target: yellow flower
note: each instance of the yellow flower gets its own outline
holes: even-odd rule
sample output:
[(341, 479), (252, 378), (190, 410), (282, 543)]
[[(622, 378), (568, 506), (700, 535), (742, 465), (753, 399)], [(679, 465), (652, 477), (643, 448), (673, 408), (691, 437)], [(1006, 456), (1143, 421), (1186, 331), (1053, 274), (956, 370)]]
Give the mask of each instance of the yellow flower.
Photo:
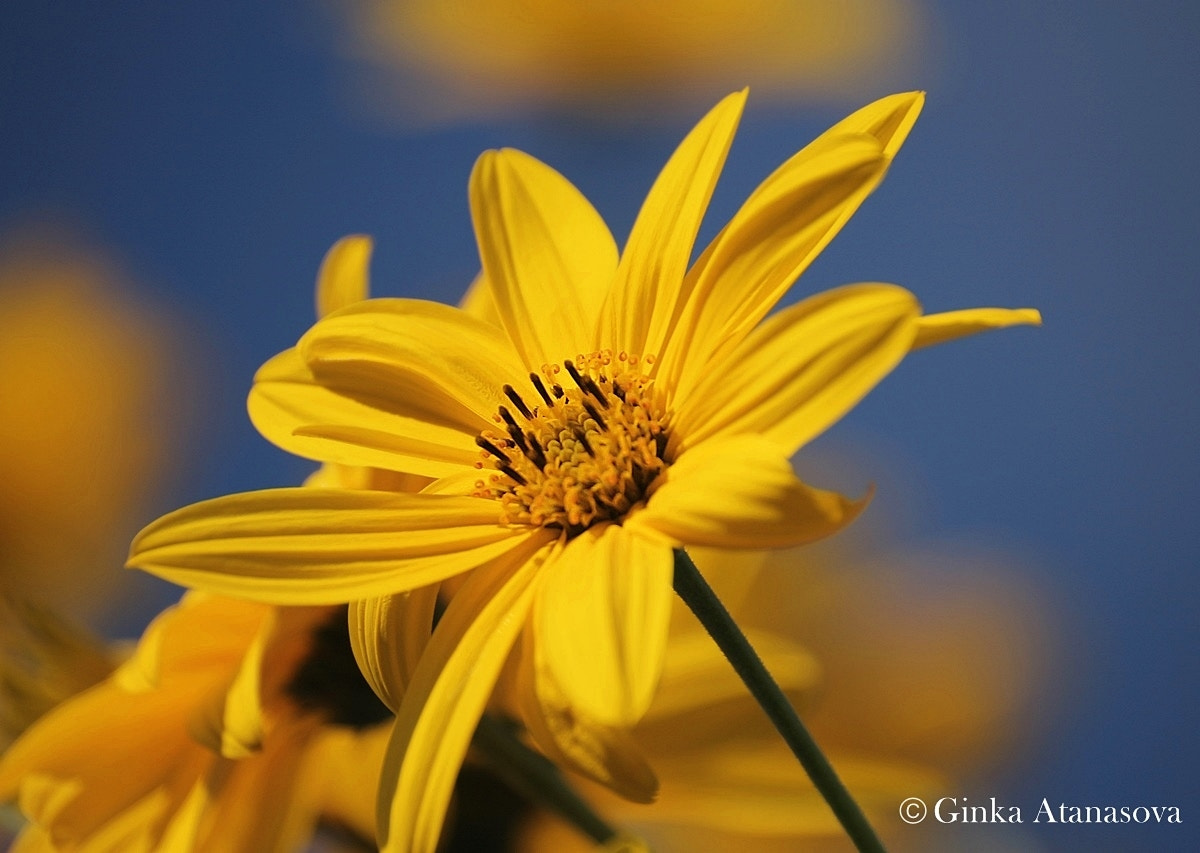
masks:
[[(317, 645), (320, 625), (339, 617), (340, 608), (281, 608), (193, 593), (152, 622), (131, 657), (106, 680), (58, 706), (31, 727), (0, 757), (0, 801), (15, 799), (31, 823), (20, 840), (20, 850), (152, 851), (235, 850), (291, 851), (309, 835), (331, 799), (327, 772), (343, 762), (343, 754), (360, 755), (387, 729), (356, 731), (331, 724), (330, 711), (311, 706), (304, 662)], [(367, 761), (353, 775), (339, 781), (337, 816), (349, 817), (342, 807), (348, 786), (369, 801), (378, 780)], [(376, 772), (383, 752), (377, 748)]]
[(0, 250), (0, 396), (4, 414), (0, 423), (0, 581), (10, 597), (53, 604), (55, 612), (89, 618), (129, 593), (132, 579), (105, 575), (119, 559), (124, 542), (136, 531), (143, 504), (163, 481), (166, 452), (178, 426), (170, 414), (180, 410), (169, 388), (179, 368), (165, 346), (167, 319), (123, 290), (124, 277), (96, 252), (84, 250), (70, 241), (33, 232), (8, 236)]
[(835, 5), (814, 0), (623, 0), (370, 0), (343, 4), (357, 50), (383, 70), (393, 68), (405, 74), (399, 80), (379, 75), (380, 88), (370, 92), (379, 107), (400, 106), (406, 120), (442, 121), (481, 115), (511, 114), (515, 109), (545, 106), (604, 114), (633, 113), (652, 105), (647, 114), (661, 114), (664, 107), (687, 108), (711, 103), (734, 85), (749, 85), (760, 95), (782, 99), (836, 98), (880, 88), (881, 78), (917, 56), (922, 27), (913, 0), (849, 0)]
[[(280, 489), (229, 496), (179, 510), (146, 527), (133, 544), (129, 563), (184, 585), (281, 604), (351, 603), (351, 633), (363, 673), (399, 714), (380, 794), (379, 835), (387, 850), (434, 850), (457, 769), (512, 646), (525, 628), (515, 682), (524, 721), (543, 748), (637, 799), (653, 797), (654, 779), (623, 734), (648, 708), (661, 670), (672, 597), (673, 547), (765, 548), (810, 542), (847, 524), (863, 505), (796, 479), (787, 457), (843, 415), (913, 348), (998, 326), (1040, 321), (1036, 311), (984, 309), (923, 317), (912, 294), (891, 284), (858, 284), (815, 296), (763, 320), (779, 298), (876, 185), (921, 109), (920, 93), (893, 95), (852, 114), (784, 164), (760, 186), (689, 270), (693, 242), (740, 116), (745, 94), (723, 99), (684, 140), (653, 185), (620, 258), (610, 232), (585, 198), (558, 173), (512, 149), (483, 154), (471, 176), (470, 199), (484, 271), (501, 325), (496, 326), (444, 305), (406, 299), (368, 300), (333, 313), (259, 371), (250, 401), (251, 417), (266, 437), (292, 452), (326, 462), (410, 472), (439, 479), (418, 495), (347, 489)], [(460, 574), (454, 594), (410, 678), (397, 640), (425, 597), (407, 594)]]

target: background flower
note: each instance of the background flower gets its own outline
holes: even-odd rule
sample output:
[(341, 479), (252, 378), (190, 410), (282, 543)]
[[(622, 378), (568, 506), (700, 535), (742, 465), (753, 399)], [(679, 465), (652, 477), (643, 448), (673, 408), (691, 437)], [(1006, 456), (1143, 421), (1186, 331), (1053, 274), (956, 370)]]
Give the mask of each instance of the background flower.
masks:
[(662, 0), (651, 3), (626, 0), (345, 0), (336, 4), (349, 23), (348, 49), (374, 63), (376, 72), (351, 89), (370, 106), (403, 122), (444, 122), (549, 108), (582, 115), (661, 120), (664, 113), (703, 109), (734, 87), (750, 85), (757, 97), (794, 102), (843, 98), (861, 100), (878, 86), (883, 73), (895, 73), (918, 53), (924, 35), (917, 4), (911, 0), (855, 0), (833, 4), (812, 0)]

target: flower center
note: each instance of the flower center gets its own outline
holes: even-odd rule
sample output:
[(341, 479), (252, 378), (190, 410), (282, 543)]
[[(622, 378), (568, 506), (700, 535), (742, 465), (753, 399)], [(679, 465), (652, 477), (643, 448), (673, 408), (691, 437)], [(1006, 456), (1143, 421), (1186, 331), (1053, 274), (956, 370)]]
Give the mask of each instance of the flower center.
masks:
[[(668, 437), (669, 417), (664, 396), (642, 372), (639, 356), (605, 350), (542, 368), (542, 375), (529, 374), (541, 402), (530, 406), (510, 384), (503, 389), (514, 408), (500, 406), (494, 420), (503, 431), (484, 430), (475, 440), (483, 450), (479, 468), (490, 467), (499, 472), (477, 482), (475, 495), (500, 501), (502, 522), (562, 528), (571, 538), (596, 523), (619, 520), (644, 498), (652, 482), (670, 464), (664, 455)], [(574, 386), (565, 389), (560, 383), (564, 370)]]

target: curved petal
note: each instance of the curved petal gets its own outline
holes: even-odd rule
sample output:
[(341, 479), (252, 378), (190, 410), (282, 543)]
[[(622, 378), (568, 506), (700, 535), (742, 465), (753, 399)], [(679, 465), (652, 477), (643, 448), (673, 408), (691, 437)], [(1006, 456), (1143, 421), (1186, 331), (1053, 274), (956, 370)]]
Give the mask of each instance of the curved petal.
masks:
[(878, 140), (887, 159), (893, 158), (907, 138), (924, 105), (925, 92), (913, 91), (886, 96), (858, 110), (832, 127), (814, 141), (814, 145), (819, 146), (846, 134), (867, 134)]
[(607, 327), (596, 345), (638, 354), (659, 353), (684, 299), (680, 289), (691, 258), (693, 245), (740, 120), (747, 94), (746, 90), (726, 96), (693, 129), (674, 152), (646, 197), (622, 254), (602, 318)]
[(847, 524), (865, 507), (867, 500), (853, 501), (836, 493), (814, 489), (798, 480), (779, 445), (759, 436), (747, 435), (714, 440), (694, 447), (668, 468), (644, 510), (631, 516), (625, 527), (652, 530), (681, 546), (704, 545), (733, 548), (768, 548), (804, 544), (831, 534)]
[(436, 849), (455, 781), (473, 733), (502, 667), (532, 605), (536, 579), (550, 547), (544, 539), (528, 541), (528, 545), (473, 572), (446, 609), (421, 660), (401, 704), (382, 771), (377, 818), (380, 846), (383, 853), (433, 853)]
[(671, 612), (673, 559), (671, 548), (659, 537), (648, 539), (615, 524), (584, 531), (545, 567), (545, 580), (537, 598), (534, 613), (535, 639), (547, 668), (571, 706), (605, 726), (631, 726), (639, 720), (649, 706), (661, 672)]
[(325, 255), (318, 274), (316, 290), (316, 317), (323, 317), (335, 311), (369, 297), (369, 264), (373, 247), (371, 238), (364, 235), (351, 235), (338, 240)]
[(498, 406), (505, 401), (503, 385), (522, 381), (528, 373), (516, 357), (503, 331), (451, 306), (415, 299), (378, 299), (354, 304), (317, 323), (301, 339), (297, 348), (317, 380), (346, 394), (381, 396), (392, 411), (437, 425), (455, 427), (474, 434), (492, 425)]
[(1017, 325), (1031, 325), (1040, 326), (1042, 322), (1041, 314), (1035, 309), (978, 308), (924, 315), (918, 318), (916, 337), (912, 345), (913, 350), (942, 343), (986, 331)]
[(189, 732), (196, 741), (224, 757), (239, 759), (247, 757), (261, 748), (265, 730), (265, 723), (260, 689), (263, 654), (271, 626), (268, 619), (252, 641), (231, 682), (213, 693), (196, 707), (189, 716)]
[(349, 625), (351, 644), (355, 659), (364, 677), (379, 697), (394, 713), (397, 709), (432, 631), (439, 585), (433, 584), (410, 592), (351, 602), (349, 610)]
[(467, 497), (295, 488), (237, 494), (199, 503), (166, 515), (144, 529), (134, 539), (128, 564), (182, 585), (278, 604), (332, 604), (415, 589), (480, 565), (519, 546), (535, 534), (528, 528), (498, 525), (495, 502)]
[(744, 433), (758, 433), (776, 442), (787, 456), (837, 421), (904, 358), (915, 335), (919, 305), (910, 292), (892, 285), (853, 285), (825, 292), (779, 312), (746, 337), (740, 346), (700, 380), (692, 394), (682, 401), (672, 428), (672, 449), (683, 450), (715, 437)]
[(308, 459), (357, 467), (372, 467), (438, 477), (473, 467), (480, 455), (474, 440), (478, 430), (463, 424), (439, 424), (397, 411), (396, 403), (379, 397), (379, 389), (368, 382), (337, 382), (316, 378), (296, 349), (290, 349), (269, 360), (258, 372), (247, 402), (251, 422), (265, 438), (285, 450)]
[(517, 671), (516, 699), (521, 718), (537, 745), (552, 761), (599, 782), (632, 802), (648, 803), (653, 801), (658, 789), (658, 780), (629, 732), (625, 729), (607, 726), (592, 719), (568, 701), (546, 666), (540, 646), (533, 638), (533, 632), (528, 625), (521, 643), (521, 653)]
[(482, 270), (471, 283), (459, 303), (459, 307), (469, 315), (498, 327), (502, 326), (502, 321), (495, 299), (492, 287)]
[(866, 134), (837, 137), (836, 143), (806, 148), (789, 160), (758, 187), (694, 265), (684, 286), (690, 297), (661, 357), (659, 372), (684, 394), (703, 373), (709, 355), (736, 345), (762, 319), (825, 246), (883, 176), (887, 163), (878, 140)]
[(555, 170), (522, 152), (508, 149), (485, 152), (477, 161), (470, 180), (470, 206), (484, 272), (491, 286), (500, 318), (529, 371), (540, 371), (542, 363), (557, 363), (574, 356), (593, 340), (601, 306), (617, 265), (617, 248), (606, 225), (586, 198)]

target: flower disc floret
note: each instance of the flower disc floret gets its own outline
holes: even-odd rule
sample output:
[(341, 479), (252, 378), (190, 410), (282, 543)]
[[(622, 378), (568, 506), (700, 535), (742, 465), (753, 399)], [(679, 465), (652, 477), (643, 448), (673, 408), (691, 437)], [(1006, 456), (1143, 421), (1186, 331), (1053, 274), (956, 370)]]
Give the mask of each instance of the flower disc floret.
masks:
[(501, 522), (563, 529), (570, 539), (597, 523), (620, 520), (646, 498), (652, 483), (670, 464), (666, 454), (670, 416), (664, 395), (642, 371), (642, 364), (652, 364), (654, 359), (604, 350), (543, 366), (541, 375), (532, 372), (529, 378), (538, 396), (530, 405), (511, 384), (503, 389), (513, 408), (501, 404), (494, 419), (501, 430), (485, 430), (475, 439), (482, 451), (477, 467), (493, 469), (498, 472), (476, 482), (475, 496), (496, 499), (501, 505)]

